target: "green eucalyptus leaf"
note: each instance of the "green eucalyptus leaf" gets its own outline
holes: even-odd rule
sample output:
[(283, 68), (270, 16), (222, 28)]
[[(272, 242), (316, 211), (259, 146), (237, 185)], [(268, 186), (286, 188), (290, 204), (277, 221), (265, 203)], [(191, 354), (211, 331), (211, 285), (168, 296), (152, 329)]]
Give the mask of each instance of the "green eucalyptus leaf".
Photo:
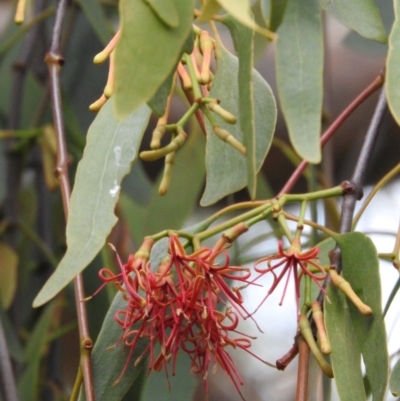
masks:
[[(140, 400), (143, 401), (152, 401), (156, 400), (169, 401), (183, 401), (192, 400), (198, 384), (198, 380), (195, 374), (191, 373), (191, 361), (187, 354), (180, 353), (177, 358), (176, 365), (176, 374), (168, 379), (163, 371), (161, 372), (152, 372), (150, 376), (145, 381)], [(170, 391), (168, 390), (170, 386)]]
[(253, 30), (263, 34), (267, 36), (267, 37), (271, 37), (271, 32), (264, 28), (256, 24), (252, 15), (251, 8), (251, 4), (250, 0), (217, 0), (218, 3), (234, 18), (242, 24), (247, 27)]
[(399, 397), (400, 395), (400, 360), (398, 360), (395, 365), (391, 372), (389, 382), (389, 388), (394, 397)]
[[(201, 133), (194, 131), (189, 136), (187, 142), (177, 153), (169, 190), (166, 195), (162, 196), (158, 195), (159, 178), (153, 189), (147, 207), (142, 205), (125, 195), (121, 196), (120, 204), (124, 218), (134, 239), (137, 244), (141, 243), (145, 235), (151, 235), (166, 229), (180, 229), (194, 207), (197, 201), (199, 193), (203, 185), (205, 173), (204, 162), (204, 140)], [(190, 165), (190, 170), (186, 167)]]
[(256, 195), (256, 178), (257, 174), (256, 167), (255, 127), (254, 118), (254, 105), (253, 84), (252, 80), (253, 74), (253, 59), (254, 31), (246, 27), (229, 15), (221, 21), (228, 27), (231, 34), (236, 52), (239, 60), (238, 82), (239, 88), (239, 105), (240, 127), (243, 133), (245, 133), (243, 143), (246, 149), (247, 171), (247, 184), (251, 199), (254, 200)]
[(77, 0), (78, 4), (79, 4), (90, 23), (97, 36), (103, 45), (107, 45), (112, 37), (112, 32), (111, 27), (108, 21), (100, 4), (100, 0)]
[(170, 28), (177, 28), (179, 24), (179, 15), (173, 0), (144, 0), (144, 2), (148, 4), (160, 20)]
[(162, 117), (165, 113), (168, 99), (172, 89), (173, 80), (175, 75), (174, 69), (168, 76), (153, 96), (147, 103), (150, 108), (151, 108), (153, 113), (158, 117)]
[(118, 197), (122, 179), (131, 170), (131, 165), (136, 158), (143, 134), (150, 116), (150, 109), (144, 105), (122, 121), (118, 121), (113, 114), (113, 102), (112, 97), (102, 108), (89, 129), (86, 146), (83, 157), (78, 166), (74, 187), (71, 197), (69, 218), (67, 224), (67, 251), (56, 270), (46, 283), (34, 301), (34, 306), (40, 306), (53, 297), (92, 261), (104, 244), (107, 236), (117, 221), (114, 210)]
[(217, 0), (208, 0), (203, 6), (201, 10), (200, 16), (198, 18), (198, 22), (203, 23), (203, 22), (207, 22), (216, 14), (220, 11), (221, 7)]
[(369, 317), (363, 316), (351, 302), (347, 301), (350, 315), (366, 369), (367, 378), (370, 385), (374, 401), (379, 401), (385, 398), (389, 372), (389, 367), (386, 331), (382, 311), (381, 289), (379, 269), (379, 261), (376, 249), (371, 239), (361, 233), (355, 232), (339, 235), (335, 238), (340, 248), (344, 278), (349, 282), (355, 292), (361, 299), (365, 303), (373, 309), (373, 315)]
[(352, 322), (348, 305), (345, 296), (335, 287), (329, 284), (324, 303), (324, 312), (325, 324), (329, 340), (332, 348), (332, 352), (330, 356), (336, 385), (339, 395), (341, 401), (366, 401), (366, 396), (364, 388), (363, 377), (361, 367), (361, 351)]
[[(219, 139), (214, 133), (210, 122), (206, 120), (207, 137), (206, 154), (206, 168), (207, 172), (206, 187), (201, 200), (201, 206), (207, 206), (213, 204), (225, 196), (241, 189), (248, 184), (247, 163), (246, 158), (231, 146)], [(218, 62), (218, 69), (210, 93), (210, 97), (221, 99), (221, 106), (236, 116), (238, 120), (235, 125), (230, 125), (216, 115), (212, 115), (219, 126), (227, 130), (240, 142), (244, 143), (244, 135), (241, 129), (241, 115), (239, 103), (239, 59), (228, 52), (220, 41), (216, 50)], [(271, 144), (275, 127), (277, 111), (274, 97), (268, 84), (257, 71), (253, 69), (252, 76), (255, 131), (255, 167), (256, 173), (260, 170)]]
[(276, 65), (278, 90), (281, 104), (292, 144), (301, 157), (312, 163), (318, 163), (321, 158), (320, 142), (321, 120), (323, 93), (323, 34), (321, 20), (321, 14), (319, 6), (314, 0), (289, 0), (283, 21), (278, 31), (278, 37), (276, 49)]
[(362, 36), (369, 39), (384, 43), (387, 41), (386, 31), (378, 8), (374, 0), (337, 0), (333, 1), (329, 0), (320, 0), (321, 6), (333, 17), (350, 29), (354, 30)]
[(173, 70), (181, 56), (190, 31), (192, 29), (194, 0), (169, 0), (177, 12), (179, 23), (176, 28), (169, 27), (154, 13), (154, 9), (142, 0), (121, 0), (120, 5), (121, 27), (121, 35), (115, 50), (115, 109), (118, 117), (125, 117), (142, 104), (149, 101), (154, 95)]
[(37, 321), (25, 348), (23, 357), (26, 367), (22, 374), (18, 384), (18, 391), (21, 401), (34, 401), (38, 400), (39, 390), (40, 362), (44, 352), (46, 344), (48, 343), (48, 333), (52, 322), (53, 316), (57, 303), (54, 302), (47, 306), (45, 310)]
[(385, 88), (389, 107), (392, 114), (397, 123), (400, 124), (400, 4), (398, 1), (394, 1), (395, 20), (389, 36), (389, 48), (386, 66)]
[(263, 16), (268, 25), (269, 29), (274, 32), (276, 32), (283, 20), (288, 0), (261, 0), (261, 8)]

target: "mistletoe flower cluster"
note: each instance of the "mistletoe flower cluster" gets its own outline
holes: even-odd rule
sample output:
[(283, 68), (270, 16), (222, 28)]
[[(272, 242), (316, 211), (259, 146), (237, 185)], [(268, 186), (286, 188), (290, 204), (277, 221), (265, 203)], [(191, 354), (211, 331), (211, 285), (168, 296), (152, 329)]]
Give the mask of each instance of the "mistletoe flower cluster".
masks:
[[(281, 240), (278, 244), (278, 253), (273, 255), (262, 258), (255, 263), (255, 270), (260, 274), (255, 280), (268, 273), (273, 274), (273, 282), (264, 298), (256, 310), (257, 311), (286, 275), (286, 279), (282, 296), (279, 304), (282, 305), (290, 278), (292, 274), (295, 287), (295, 294), (297, 302), (297, 309), (299, 309), (298, 303), (300, 296), (300, 281), (302, 276), (308, 276), (318, 285), (320, 289), (324, 291), (319, 282), (324, 281), (327, 276), (327, 272), (318, 262), (319, 248), (315, 247), (303, 252), (301, 250), (300, 239), (294, 238), (290, 247), (285, 251)], [(267, 267), (260, 267), (259, 265), (266, 262)], [(279, 274), (275, 273), (276, 269), (280, 269)]]
[[(239, 385), (244, 384), (231, 357), (227, 351), (227, 347), (240, 348), (265, 363), (250, 351), (251, 337), (236, 330), (240, 319), (250, 316), (244, 307), (239, 287), (231, 287), (228, 282), (237, 281), (249, 285), (250, 269), (237, 266), (230, 266), (230, 258), (224, 247), (229, 240), (224, 237), (212, 248), (203, 247), (191, 254), (187, 254), (176, 234), (169, 237), (169, 255), (161, 262), (156, 271), (152, 270), (148, 261), (153, 240), (147, 238), (138, 252), (130, 257), (125, 265), (120, 264), (121, 272), (115, 276), (107, 269), (101, 269), (100, 276), (105, 283), (114, 282), (123, 293), (127, 303), (126, 308), (116, 313), (116, 321), (121, 326), (123, 333), (120, 341), (130, 350), (126, 365), (130, 363), (138, 364), (146, 355), (149, 359), (149, 371), (160, 371), (164, 369), (168, 377), (169, 365), (172, 365), (172, 374), (175, 375), (175, 366), (179, 352), (185, 352), (191, 359), (191, 371), (201, 375), (206, 392), (208, 391), (207, 377), (210, 365), (215, 369), (219, 366), (228, 374), (240, 395)], [(134, 354), (138, 342), (147, 339), (147, 344), (141, 355)]]

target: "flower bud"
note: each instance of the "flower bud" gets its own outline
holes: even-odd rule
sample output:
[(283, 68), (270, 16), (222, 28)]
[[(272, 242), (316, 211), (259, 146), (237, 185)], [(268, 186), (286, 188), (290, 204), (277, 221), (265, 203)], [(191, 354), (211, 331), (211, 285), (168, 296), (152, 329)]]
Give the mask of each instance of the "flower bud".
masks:
[(239, 141), (230, 133), (226, 130), (217, 125), (213, 127), (213, 129), (216, 135), (222, 140), (228, 143), (229, 144), (241, 153), (241, 154), (246, 155), (246, 149), (243, 144)]
[(373, 312), (371, 308), (362, 301), (354, 291), (351, 286), (349, 282), (348, 282), (333, 269), (332, 268), (329, 272), (331, 278), (332, 284), (345, 294), (349, 299), (357, 308), (363, 316), (371, 316)]
[(237, 120), (235, 116), (231, 113), (224, 109), (215, 101), (208, 104), (208, 108), (215, 113), (220, 116), (223, 120), (229, 124), (235, 124)]

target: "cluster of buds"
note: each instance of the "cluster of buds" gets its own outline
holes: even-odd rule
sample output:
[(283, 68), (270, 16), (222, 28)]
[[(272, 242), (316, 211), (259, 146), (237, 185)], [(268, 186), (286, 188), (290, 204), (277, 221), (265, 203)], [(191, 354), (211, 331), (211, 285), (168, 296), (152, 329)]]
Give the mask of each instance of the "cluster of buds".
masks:
[[(191, 359), (191, 371), (201, 375), (206, 393), (208, 389), (207, 379), (210, 363), (215, 369), (218, 365), (228, 374), (239, 393), (242, 380), (231, 357), (227, 351), (228, 347), (239, 348), (268, 364), (250, 351), (252, 337), (237, 331), (239, 320), (250, 316), (244, 307), (240, 291), (237, 287), (230, 288), (229, 282), (236, 281), (249, 285), (250, 270), (246, 268), (237, 266), (230, 266), (230, 258), (224, 246), (231, 241), (228, 237), (224, 237), (212, 248), (203, 247), (188, 255), (176, 234), (169, 237), (169, 253), (155, 271), (150, 268), (149, 255), (153, 242), (150, 238), (146, 239), (137, 253), (131, 256), (126, 264), (120, 263), (121, 273), (115, 274), (106, 269), (100, 270), (100, 277), (104, 283), (113, 282), (124, 295), (127, 302), (126, 308), (117, 312), (116, 321), (121, 326), (123, 333), (120, 340), (124, 346), (130, 349), (126, 364), (131, 363), (137, 364), (147, 355), (149, 360), (148, 371), (160, 371), (164, 369), (168, 378), (168, 367), (171, 362), (173, 376), (178, 352), (185, 352)], [(144, 350), (133, 362), (131, 360), (139, 340), (148, 340)], [(155, 355), (156, 345), (160, 345), (160, 352)], [(124, 371), (116, 381), (122, 378)]]
[[(156, 127), (153, 131), (150, 146), (151, 150), (147, 150), (140, 153), (141, 160), (152, 161), (165, 157), (165, 165), (163, 179), (159, 189), (160, 195), (164, 195), (168, 189), (176, 152), (185, 143), (187, 136), (184, 130), (184, 126), (193, 115), (196, 117), (204, 134), (206, 133), (204, 116), (208, 119), (216, 136), (234, 148), (242, 154), (246, 156), (246, 149), (243, 144), (228, 131), (220, 126), (213, 116), (213, 112), (228, 124), (236, 124), (236, 117), (220, 105), (220, 99), (208, 97), (214, 76), (211, 67), (215, 44), (208, 32), (194, 27), (194, 46), (191, 55), (183, 54), (182, 59), (178, 64), (164, 114), (158, 119)], [(101, 97), (89, 106), (91, 111), (98, 111), (112, 94), (114, 86), (114, 50), (120, 36), (120, 29), (115, 35), (103, 51), (96, 55), (94, 59), (94, 64), (102, 64), (109, 58), (110, 63), (107, 82)], [(175, 123), (168, 123), (171, 103), (175, 85), (175, 80), (179, 81), (190, 105), (186, 113)], [(171, 133), (171, 140), (165, 147), (160, 146), (162, 139), (167, 132)]]

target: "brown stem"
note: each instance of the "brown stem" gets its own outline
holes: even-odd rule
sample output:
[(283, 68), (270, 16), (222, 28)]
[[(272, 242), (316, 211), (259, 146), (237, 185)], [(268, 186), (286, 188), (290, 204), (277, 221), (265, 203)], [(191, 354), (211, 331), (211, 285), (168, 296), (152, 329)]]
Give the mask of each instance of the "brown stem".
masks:
[(282, 357), (276, 361), (276, 365), (278, 370), (284, 370), (297, 355), (299, 351), (298, 345), (297, 342), (297, 335), (295, 338), (295, 342), (290, 350)]
[(297, 338), (298, 351), (299, 349), (298, 373), (297, 378), (296, 401), (307, 401), (308, 391), (308, 380), (309, 362), (310, 350), (308, 345), (301, 335)]
[[(63, 118), (59, 72), (63, 62), (60, 52), (60, 45), (62, 26), (66, 10), (67, 0), (60, 0), (57, 7), (50, 48), (45, 58), (49, 71), (53, 117), (57, 144), (57, 161), (56, 174), (59, 179), (65, 217), (68, 221), (70, 194), (70, 187), (68, 171), (69, 158), (66, 143)], [(93, 345), (89, 333), (85, 303), (83, 301), (85, 297), (82, 274), (79, 274), (74, 281), (74, 285), (80, 340), (80, 366), (82, 370), (86, 399), (88, 401), (94, 401), (95, 399), (92, 375), (92, 369), (90, 356)]]
[[(371, 83), (368, 87), (363, 90), (343, 111), (329, 127), (321, 137), (320, 143), (322, 147), (327, 143), (340, 127), (344, 122), (354, 111), (357, 107), (361, 104), (371, 95), (378, 89), (383, 85), (384, 79), (383, 74), (379, 74)], [(279, 193), (278, 196), (291, 191), (296, 182), (299, 180), (309, 163), (307, 161), (303, 160), (298, 166), (286, 183)]]

